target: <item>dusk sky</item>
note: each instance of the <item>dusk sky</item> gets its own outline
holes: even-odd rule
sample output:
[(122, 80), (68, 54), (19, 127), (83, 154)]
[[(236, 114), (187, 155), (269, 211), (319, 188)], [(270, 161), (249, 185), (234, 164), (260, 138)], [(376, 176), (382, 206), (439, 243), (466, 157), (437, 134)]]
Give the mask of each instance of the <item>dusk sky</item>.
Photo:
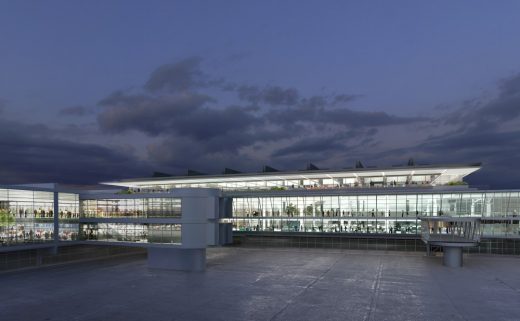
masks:
[(0, 184), (34, 182), (92, 183), (107, 180), (151, 175), (153, 171), (184, 175), (188, 168), (208, 173), (220, 173), (226, 167), (244, 171), (259, 171), (264, 164), (283, 170), (303, 169), (309, 161), (322, 168), (352, 167), (357, 159), (369, 166), (388, 166), (406, 163), (411, 156), (420, 164), (483, 162), (483, 169), (468, 178), (469, 183), (497, 188), (520, 188), (520, 1), (128, 1), (0, 1)]

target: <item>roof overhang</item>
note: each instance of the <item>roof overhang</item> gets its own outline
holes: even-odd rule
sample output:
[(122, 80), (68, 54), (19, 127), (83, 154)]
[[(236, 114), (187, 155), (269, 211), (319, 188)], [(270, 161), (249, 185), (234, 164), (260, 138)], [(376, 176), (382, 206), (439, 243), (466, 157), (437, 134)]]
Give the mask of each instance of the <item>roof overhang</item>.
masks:
[(244, 173), (220, 175), (188, 176), (179, 176), (129, 179), (115, 181), (103, 182), (100, 184), (116, 186), (137, 188), (147, 186), (153, 186), (181, 184), (200, 184), (223, 183), (265, 181), (284, 180), (317, 179), (326, 177), (329, 178), (345, 178), (368, 177), (393, 176), (424, 175), (456, 176), (463, 177), (468, 175), (480, 169), (480, 164), (472, 165), (455, 165), (433, 166), (394, 167), (386, 168), (370, 168), (356, 169), (303, 171), (289, 172), (251, 173)]

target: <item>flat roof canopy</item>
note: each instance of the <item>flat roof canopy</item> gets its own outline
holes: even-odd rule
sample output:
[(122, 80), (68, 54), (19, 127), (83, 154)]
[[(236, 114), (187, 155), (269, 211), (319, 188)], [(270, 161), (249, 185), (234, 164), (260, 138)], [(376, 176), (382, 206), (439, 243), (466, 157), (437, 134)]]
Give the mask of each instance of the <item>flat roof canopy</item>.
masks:
[(260, 181), (285, 180), (315, 179), (324, 178), (346, 178), (367, 177), (390, 176), (427, 175), (466, 176), (480, 169), (480, 164), (472, 164), (468, 165), (424, 165), (404, 167), (370, 168), (340, 169), (342, 170), (319, 170), (276, 172), (250, 173), (222, 174), (216, 175), (182, 176), (160, 177), (127, 179), (115, 181), (104, 182), (101, 184), (128, 187), (140, 187), (158, 185), (191, 184), (218, 183), (243, 182)]

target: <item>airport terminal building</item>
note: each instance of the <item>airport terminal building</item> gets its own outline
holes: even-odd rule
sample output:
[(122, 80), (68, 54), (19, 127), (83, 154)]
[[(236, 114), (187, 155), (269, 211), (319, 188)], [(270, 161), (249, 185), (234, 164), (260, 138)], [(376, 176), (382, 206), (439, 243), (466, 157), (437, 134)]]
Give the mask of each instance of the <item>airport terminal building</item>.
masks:
[(186, 176), (164, 176), (103, 182), (101, 188), (90, 189), (56, 184), (43, 184), (0, 186), (0, 252), (7, 253), (15, 251), (46, 249), (57, 252), (61, 247), (75, 245), (97, 245), (142, 248), (159, 255), (161, 250), (174, 248), (196, 250), (211, 246), (232, 243), (309, 247), (320, 247), (397, 250), (425, 250), (420, 238), (422, 217), (479, 217), (482, 236), (481, 246), (470, 250), (482, 253), (520, 254), (520, 190), (490, 190), (474, 188), (465, 183), (464, 178), (480, 169), (480, 164), (412, 165), (383, 168), (364, 168), (360, 163), (354, 168), (335, 170), (324, 170), (310, 164), (306, 170), (286, 172), (266, 166), (260, 173), (242, 173), (227, 168), (222, 175), (205, 175), (191, 170)]

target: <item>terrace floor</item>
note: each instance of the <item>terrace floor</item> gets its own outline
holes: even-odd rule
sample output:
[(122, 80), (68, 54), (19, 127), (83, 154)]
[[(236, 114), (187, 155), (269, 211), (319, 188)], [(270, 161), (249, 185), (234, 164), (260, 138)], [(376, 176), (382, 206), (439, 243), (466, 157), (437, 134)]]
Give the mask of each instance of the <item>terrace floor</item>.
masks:
[(180, 272), (148, 269), (144, 258), (121, 258), (72, 264), (0, 274), (0, 317), (1, 321), (20, 320), (155, 320), (359, 320), (520, 320), (520, 257), (494, 256), (465, 256), (465, 267), (458, 269), (442, 267), (442, 257), (427, 257), (422, 254), (409, 252), (345, 251), (322, 249), (270, 249), (230, 247), (208, 249), (208, 263), (206, 272)]

